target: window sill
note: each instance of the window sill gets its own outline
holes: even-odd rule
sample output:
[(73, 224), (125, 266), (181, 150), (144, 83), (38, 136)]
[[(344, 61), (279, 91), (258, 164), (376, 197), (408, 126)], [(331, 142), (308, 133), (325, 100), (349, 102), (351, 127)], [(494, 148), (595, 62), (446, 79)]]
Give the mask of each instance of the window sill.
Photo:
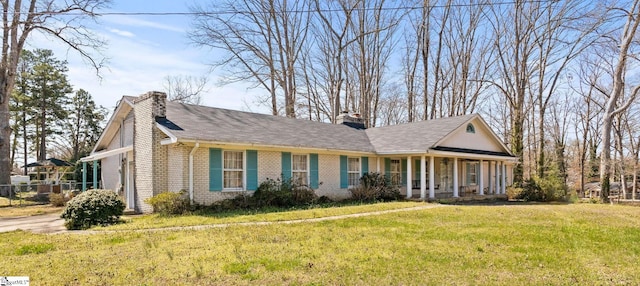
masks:
[(222, 192), (225, 193), (235, 193), (246, 192), (246, 190), (242, 189), (223, 189)]

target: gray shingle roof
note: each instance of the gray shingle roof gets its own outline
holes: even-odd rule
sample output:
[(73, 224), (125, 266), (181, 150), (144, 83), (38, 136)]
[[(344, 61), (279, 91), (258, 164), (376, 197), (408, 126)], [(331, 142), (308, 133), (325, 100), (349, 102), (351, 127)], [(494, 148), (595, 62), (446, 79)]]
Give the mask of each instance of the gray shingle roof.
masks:
[(253, 113), (202, 106), (177, 103), (173, 102), (167, 102), (166, 119), (170, 122), (161, 122), (175, 136), (180, 139), (222, 142), (265, 145), (340, 150), (363, 152), (375, 152), (364, 130), (357, 130), (343, 125), (339, 125)]
[(425, 152), (430, 148), (434, 147), (436, 143), (449, 134), (476, 116), (478, 116), (474, 114), (452, 117), (401, 124), (368, 129), (366, 131), (368, 137), (376, 152), (383, 154), (388, 153), (415, 152), (418, 151)]
[(167, 128), (177, 139), (264, 145), (273, 146), (296, 147), (363, 152), (390, 153), (402, 153), (425, 152), (446, 136), (476, 116), (475, 114), (389, 126), (360, 130), (346, 126), (312, 121), (210, 107), (177, 103), (167, 101), (166, 120), (157, 121)]

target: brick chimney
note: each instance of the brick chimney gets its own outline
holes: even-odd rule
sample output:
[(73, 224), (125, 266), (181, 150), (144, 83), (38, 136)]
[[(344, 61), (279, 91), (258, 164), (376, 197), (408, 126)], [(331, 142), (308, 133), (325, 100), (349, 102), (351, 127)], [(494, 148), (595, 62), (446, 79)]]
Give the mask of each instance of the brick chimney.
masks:
[(165, 118), (166, 116), (166, 101), (167, 97), (166, 93), (162, 92), (154, 91), (148, 92), (153, 99), (153, 104), (152, 115), (156, 118)]
[(350, 115), (348, 111), (342, 111), (344, 112), (337, 116), (336, 121), (337, 124), (342, 124), (353, 128), (362, 130), (366, 129), (364, 117), (363, 119), (360, 115), (361, 114), (355, 113), (351, 115)]
[(147, 100), (151, 100), (151, 112), (152, 118), (166, 118), (166, 100), (167, 96), (166, 93), (158, 91), (150, 91), (140, 96), (139, 96), (135, 103), (139, 103)]

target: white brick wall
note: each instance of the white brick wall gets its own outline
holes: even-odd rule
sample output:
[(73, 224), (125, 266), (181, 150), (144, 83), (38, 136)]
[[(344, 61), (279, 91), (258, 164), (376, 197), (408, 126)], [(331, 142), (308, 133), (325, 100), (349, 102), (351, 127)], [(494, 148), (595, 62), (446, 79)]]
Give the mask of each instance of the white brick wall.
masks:
[(282, 172), (282, 165), (281, 152), (265, 151), (258, 151), (258, 184), (266, 180), (267, 178), (272, 179), (277, 179), (281, 178)]
[(168, 172), (168, 178), (167, 182), (168, 186), (168, 191), (174, 192), (178, 192), (182, 190), (188, 190), (188, 155), (191, 150), (191, 147), (179, 146), (167, 146), (168, 156), (168, 162), (167, 166)]
[(136, 195), (135, 199), (136, 211), (141, 212), (152, 212), (152, 207), (144, 202), (144, 200), (164, 191), (168, 191), (168, 172), (167, 167), (168, 155), (167, 146), (160, 145), (160, 141), (165, 135), (155, 127), (155, 119), (152, 113), (154, 107), (152, 102), (156, 102), (161, 98), (167, 96), (163, 94), (150, 92), (142, 96), (136, 100), (134, 110), (134, 145), (135, 167), (135, 181)]
[(346, 189), (340, 189), (340, 155), (330, 155), (320, 154), (318, 157), (319, 177), (319, 181), (321, 184), (316, 192), (317, 196), (325, 196), (336, 199), (341, 199), (350, 197), (350, 192)]
[(194, 155), (194, 201), (199, 204), (209, 205), (217, 201), (223, 200), (228, 198), (232, 198), (242, 193), (243, 192), (232, 192), (210, 191), (209, 188), (209, 148), (199, 148)]
[[(242, 192), (231, 192), (209, 191), (209, 148), (199, 148), (194, 156), (194, 201), (198, 203), (207, 205), (215, 202), (221, 200), (234, 197)], [(329, 155), (319, 154), (319, 182), (322, 183), (316, 191), (319, 196), (324, 195), (336, 199), (347, 198), (351, 195), (347, 189), (340, 189), (340, 176), (339, 155)], [(280, 178), (281, 174), (281, 152), (265, 151), (258, 151), (258, 183), (262, 182), (268, 178), (275, 179)], [(188, 177), (188, 172), (183, 175)], [(186, 157), (189, 153), (183, 153)]]

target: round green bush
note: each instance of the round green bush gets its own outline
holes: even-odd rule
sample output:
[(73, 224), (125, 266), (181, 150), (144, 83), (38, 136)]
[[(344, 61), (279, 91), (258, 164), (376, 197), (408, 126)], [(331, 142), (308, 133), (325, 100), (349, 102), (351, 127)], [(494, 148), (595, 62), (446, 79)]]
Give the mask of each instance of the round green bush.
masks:
[(164, 192), (154, 196), (145, 200), (145, 202), (153, 206), (154, 213), (158, 213), (162, 215), (177, 215), (182, 214), (188, 211), (190, 207), (189, 198), (185, 196), (186, 192), (187, 191), (183, 190), (179, 192)]
[(65, 225), (67, 229), (86, 229), (96, 225), (108, 225), (118, 222), (120, 216), (122, 215), (125, 208), (125, 204), (115, 192), (108, 190), (89, 190), (78, 195), (69, 201), (66, 207), (61, 214), (61, 218), (65, 219)]

